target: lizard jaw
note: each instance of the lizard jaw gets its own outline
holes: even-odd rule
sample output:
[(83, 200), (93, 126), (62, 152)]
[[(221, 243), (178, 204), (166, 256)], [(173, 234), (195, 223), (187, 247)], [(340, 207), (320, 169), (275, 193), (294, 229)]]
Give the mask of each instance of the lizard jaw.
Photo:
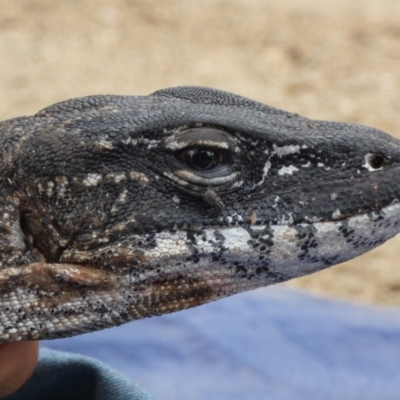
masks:
[[(200, 233), (191, 236), (190, 244), (185, 244), (184, 239), (188, 233), (184, 231), (159, 233), (155, 238), (156, 246), (147, 252), (142, 252), (143, 260), (159, 252), (158, 259), (163, 259), (163, 272), (150, 264), (138, 266), (138, 270), (126, 273), (66, 262), (59, 264), (33, 263), (22, 268), (8, 268), (0, 272), (0, 285), (2, 289), (2, 307), (8, 310), (7, 314), (0, 315), (0, 341), (63, 337), (116, 325), (135, 319), (172, 312), (192, 307), (233, 294), (308, 274), (355, 257), (375, 247), (395, 235), (399, 231), (400, 211), (400, 202), (384, 207), (380, 212), (357, 215), (344, 220), (295, 225), (277, 225), (267, 228), (261, 225), (216, 229), (205, 229)], [(30, 320), (17, 329), (18, 321), (28, 314)], [(215, 254), (217, 247), (223, 252), (218, 261)], [(269, 245), (262, 251), (262, 244), (269, 240)], [(185, 264), (177, 260), (184, 255), (186, 259)], [(79, 261), (78, 255), (74, 254), (75, 262)], [(71, 262), (73, 255), (69, 254)]]

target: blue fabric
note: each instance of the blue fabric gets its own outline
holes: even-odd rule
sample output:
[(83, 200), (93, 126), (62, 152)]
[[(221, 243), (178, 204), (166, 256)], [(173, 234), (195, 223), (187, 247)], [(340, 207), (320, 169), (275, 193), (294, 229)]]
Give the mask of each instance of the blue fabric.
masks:
[(33, 375), (21, 389), (12, 395), (5, 398), (7, 400), (155, 400), (149, 395), (127, 378), (123, 376), (106, 365), (94, 359), (83, 356), (45, 349), (41, 349), (38, 365)]
[(134, 322), (120, 327), (67, 339), (44, 342), (42, 346), (89, 355), (105, 362), (129, 377), (161, 400), (245, 399), (298, 400), (396, 400), (400, 399), (400, 309), (389, 310), (321, 299), (296, 291), (280, 287), (274, 287), (246, 293), (193, 309), (165, 316)]

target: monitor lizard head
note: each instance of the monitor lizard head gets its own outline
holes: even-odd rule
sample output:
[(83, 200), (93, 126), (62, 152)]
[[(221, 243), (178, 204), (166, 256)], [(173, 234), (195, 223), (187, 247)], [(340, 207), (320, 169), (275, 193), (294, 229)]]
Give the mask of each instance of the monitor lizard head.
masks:
[[(0, 127), (2, 148), (1, 195), (0, 292), (0, 339), (59, 337), (119, 324), (128, 320), (180, 310), (243, 291), (305, 275), (358, 256), (394, 236), (400, 229), (400, 142), (384, 132), (360, 125), (312, 120), (273, 108), (233, 94), (206, 88), (184, 87), (162, 90), (144, 97), (96, 96), (70, 100), (50, 106), (34, 116), (5, 121)], [(14, 310), (2, 321), (1, 312), (12, 300), (27, 315), (25, 304), (37, 304), (43, 314), (32, 311), (33, 330), (15, 329), (20, 314)]]

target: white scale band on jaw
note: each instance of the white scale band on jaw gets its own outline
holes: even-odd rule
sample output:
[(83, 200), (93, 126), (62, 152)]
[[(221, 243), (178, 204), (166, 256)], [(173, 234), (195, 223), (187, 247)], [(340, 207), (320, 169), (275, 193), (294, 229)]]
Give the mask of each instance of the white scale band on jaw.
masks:
[[(312, 238), (316, 243), (316, 247), (309, 247), (304, 258), (299, 258), (304, 252), (299, 244), (304, 240), (299, 238), (299, 231), (289, 225), (275, 225), (268, 227), (271, 233), (269, 237), (274, 244), (268, 247), (269, 252), (265, 257), (269, 262), (272, 270), (278, 271), (290, 277), (302, 276), (327, 267), (325, 260), (333, 259), (335, 264), (351, 259), (377, 246), (382, 242), (394, 236), (397, 232), (396, 222), (400, 220), (400, 202), (381, 209), (380, 215), (384, 218), (378, 220), (376, 215), (362, 214), (340, 221), (318, 222), (311, 224), (305, 223), (298, 226), (305, 227), (312, 225), (314, 229)], [(228, 261), (238, 261), (246, 264), (246, 267), (255, 268), (260, 264), (259, 256), (264, 254), (250, 244), (258, 239), (252, 239), (248, 229), (255, 231), (263, 231), (267, 226), (257, 225), (247, 229), (240, 226), (236, 227), (212, 229), (205, 229), (199, 234), (194, 233), (192, 242), (188, 243), (186, 231), (164, 232), (155, 235), (156, 247), (143, 254), (151, 259), (162, 259), (168, 266), (168, 260), (171, 256), (175, 261), (191, 256), (193, 252), (190, 247), (195, 248), (200, 261), (195, 264), (196, 269), (209, 266), (211, 262), (209, 256), (213, 253), (218, 253), (218, 235), (223, 238), (223, 258)], [(344, 227), (352, 234), (346, 236), (339, 229)], [(218, 262), (213, 262), (213, 268), (218, 268)], [(369, 234), (374, 231), (373, 237)]]

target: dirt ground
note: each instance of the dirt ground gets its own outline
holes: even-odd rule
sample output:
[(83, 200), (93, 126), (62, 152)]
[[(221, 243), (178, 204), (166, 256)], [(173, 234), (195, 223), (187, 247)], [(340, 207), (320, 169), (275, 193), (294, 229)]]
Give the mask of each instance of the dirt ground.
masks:
[[(68, 98), (98, 93), (127, 94), (147, 94), (160, 88), (179, 85), (204, 85), (231, 91), (315, 119), (341, 120), (371, 125), (400, 137), (400, 129), (397, 124), (400, 113), (400, 1), (390, 0), (203, 0), (65, 0), (61, 2), (50, 0), (0, 0), (0, 91), (3, 99), (0, 104), (0, 119), (33, 113), (50, 104)], [(357, 259), (317, 274), (287, 283), (326, 296), (331, 296), (384, 305), (400, 306), (400, 235), (379, 248)]]

